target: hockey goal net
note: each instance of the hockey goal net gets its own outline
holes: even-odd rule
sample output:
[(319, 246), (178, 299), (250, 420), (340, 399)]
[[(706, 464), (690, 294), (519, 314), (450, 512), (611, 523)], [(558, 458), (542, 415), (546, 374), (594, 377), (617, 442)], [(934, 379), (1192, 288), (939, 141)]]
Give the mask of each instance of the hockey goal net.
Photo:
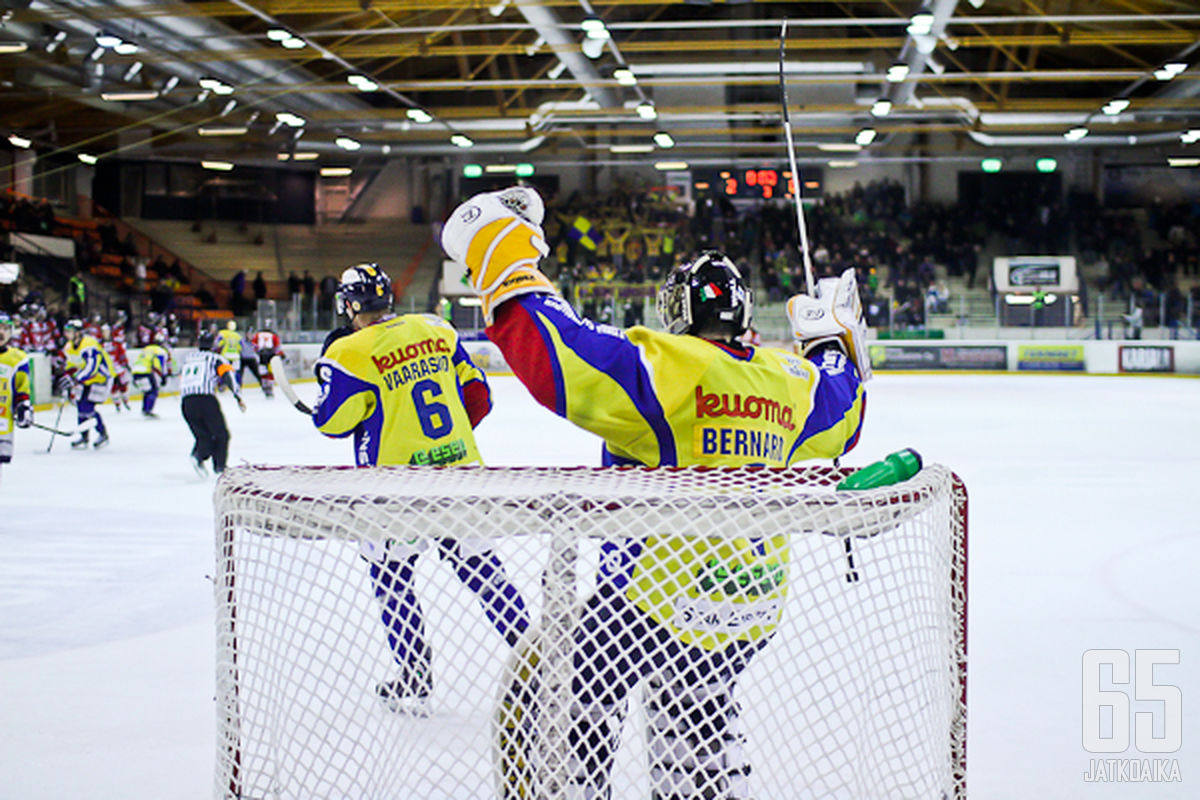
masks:
[[(824, 467), (801, 469), (395, 468), (237, 467), (225, 471), (216, 493), (217, 743), (215, 795), (226, 798), (820, 798), (960, 798), (965, 796), (966, 492), (950, 470), (932, 464), (906, 483), (853, 493), (833, 489), (849, 470)], [(457, 541), (494, 554), (523, 600), (531, 624), (512, 645), (484, 611), (477, 592), (496, 575), (464, 576), (438, 554)], [(427, 641), (429, 693), (422, 703), (394, 711), (381, 702), (377, 687), (397, 674), (399, 658), (391, 634), (408, 624)], [(422, 616), (396, 610), (401, 578), (381, 590), (371, 564), (404, 562), (426, 542), (408, 581)], [(665, 625), (626, 617), (633, 596)], [(621, 612), (597, 612), (596, 597), (609, 598)]]

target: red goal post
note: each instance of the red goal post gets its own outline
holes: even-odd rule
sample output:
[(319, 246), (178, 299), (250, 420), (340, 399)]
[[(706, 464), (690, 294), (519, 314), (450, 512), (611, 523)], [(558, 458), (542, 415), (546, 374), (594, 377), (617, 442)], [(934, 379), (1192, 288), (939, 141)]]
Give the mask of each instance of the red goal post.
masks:
[[(571, 706), (573, 639), (582, 601), (596, 590), (601, 543), (668, 535), (686, 542), (786, 541), (786, 594), (775, 633), (741, 674), (735, 693), (752, 797), (965, 797), (966, 767), (967, 496), (963, 481), (943, 466), (929, 465), (910, 481), (879, 489), (840, 493), (832, 487), (851, 470), (832, 468), (605, 468), (231, 467), (216, 489), (217, 725), (216, 798), (407, 797), (487, 798), (517, 796), (502, 783), (497, 735), (500, 685), (513, 675), (512, 650), (490, 625), (472, 596), (437, 555), (440, 539), (482, 541), (498, 555), (527, 603), (541, 642), (537, 695), (543, 708)], [(426, 716), (395, 714), (379, 704), (373, 687), (394, 669), (359, 543), (430, 542), (413, 578), (433, 652), (433, 689)], [(649, 798), (654, 785), (647, 763), (647, 718), (637, 691), (630, 692), (609, 779), (613, 798)], [(529, 797), (561, 797), (563, 762), (543, 755), (566, 747), (560, 716), (547, 712), (529, 768), (534, 775)]]

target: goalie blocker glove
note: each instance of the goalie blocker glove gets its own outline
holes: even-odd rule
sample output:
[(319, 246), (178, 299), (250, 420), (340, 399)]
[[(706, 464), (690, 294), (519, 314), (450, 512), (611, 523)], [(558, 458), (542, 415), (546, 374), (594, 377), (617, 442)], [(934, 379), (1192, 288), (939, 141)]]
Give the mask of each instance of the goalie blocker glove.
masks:
[(867, 346), (867, 325), (864, 321), (854, 268), (848, 268), (838, 278), (822, 278), (817, 284), (815, 297), (804, 294), (796, 294), (787, 301), (787, 314), (793, 331), (795, 352), (807, 355), (823, 344), (836, 344), (855, 365), (863, 382), (871, 378), (872, 372)]
[(549, 251), (541, 224), (544, 218), (544, 204), (535, 189), (517, 186), (500, 191), (478, 194), (460, 205), (453, 211), (443, 228), (441, 237), (443, 249), (449, 257), (465, 266), (469, 285), (482, 299), (485, 318), (490, 325), (494, 308), (507, 299), (534, 292), (555, 293), (554, 285), (538, 270), (538, 263)]

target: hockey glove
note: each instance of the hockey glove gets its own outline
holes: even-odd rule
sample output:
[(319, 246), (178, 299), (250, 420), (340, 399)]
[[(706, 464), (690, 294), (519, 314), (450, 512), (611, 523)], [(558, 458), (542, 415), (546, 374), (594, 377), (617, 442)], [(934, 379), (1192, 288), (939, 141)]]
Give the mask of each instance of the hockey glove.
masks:
[(803, 294), (792, 296), (787, 303), (787, 314), (793, 330), (795, 352), (806, 355), (822, 344), (835, 343), (856, 366), (863, 383), (871, 378), (872, 371), (867, 349), (867, 326), (864, 319), (854, 270), (850, 267), (837, 278), (824, 278), (817, 282), (816, 297)]
[(537, 192), (526, 187), (513, 187), (502, 191), (479, 194), (459, 206), (451, 215), (442, 230), (442, 245), (448, 256), (466, 267), (469, 285), (483, 298), (485, 316), (490, 324), (493, 309), (506, 299), (533, 292), (554, 293), (554, 286), (538, 269), (538, 261), (549, 252), (541, 225), (544, 215), (544, 206)]
[(33, 410), (29, 398), (17, 399), (14, 410), (14, 420), (17, 427), (22, 428), (29, 428), (33, 423)]
[(72, 393), (76, 384), (73, 378), (70, 374), (63, 374), (56, 381), (55, 386), (58, 394), (64, 397), (69, 397)]

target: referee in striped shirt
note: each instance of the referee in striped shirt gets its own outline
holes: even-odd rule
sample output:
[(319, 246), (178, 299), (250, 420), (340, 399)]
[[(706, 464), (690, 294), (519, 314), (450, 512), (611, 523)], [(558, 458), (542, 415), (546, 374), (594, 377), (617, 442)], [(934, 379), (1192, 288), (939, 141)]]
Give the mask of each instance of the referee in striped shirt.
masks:
[(211, 458), (213, 473), (220, 474), (226, 466), (230, 434), (216, 394), (218, 383), (224, 379), (231, 388), (240, 410), (244, 412), (246, 408), (235, 379), (233, 366), (224, 358), (213, 351), (216, 343), (215, 337), (211, 332), (202, 331), (196, 341), (197, 349), (185, 358), (180, 372), (180, 386), (182, 413), (195, 439), (191, 460), (196, 472), (202, 476), (208, 475), (204, 461)]

